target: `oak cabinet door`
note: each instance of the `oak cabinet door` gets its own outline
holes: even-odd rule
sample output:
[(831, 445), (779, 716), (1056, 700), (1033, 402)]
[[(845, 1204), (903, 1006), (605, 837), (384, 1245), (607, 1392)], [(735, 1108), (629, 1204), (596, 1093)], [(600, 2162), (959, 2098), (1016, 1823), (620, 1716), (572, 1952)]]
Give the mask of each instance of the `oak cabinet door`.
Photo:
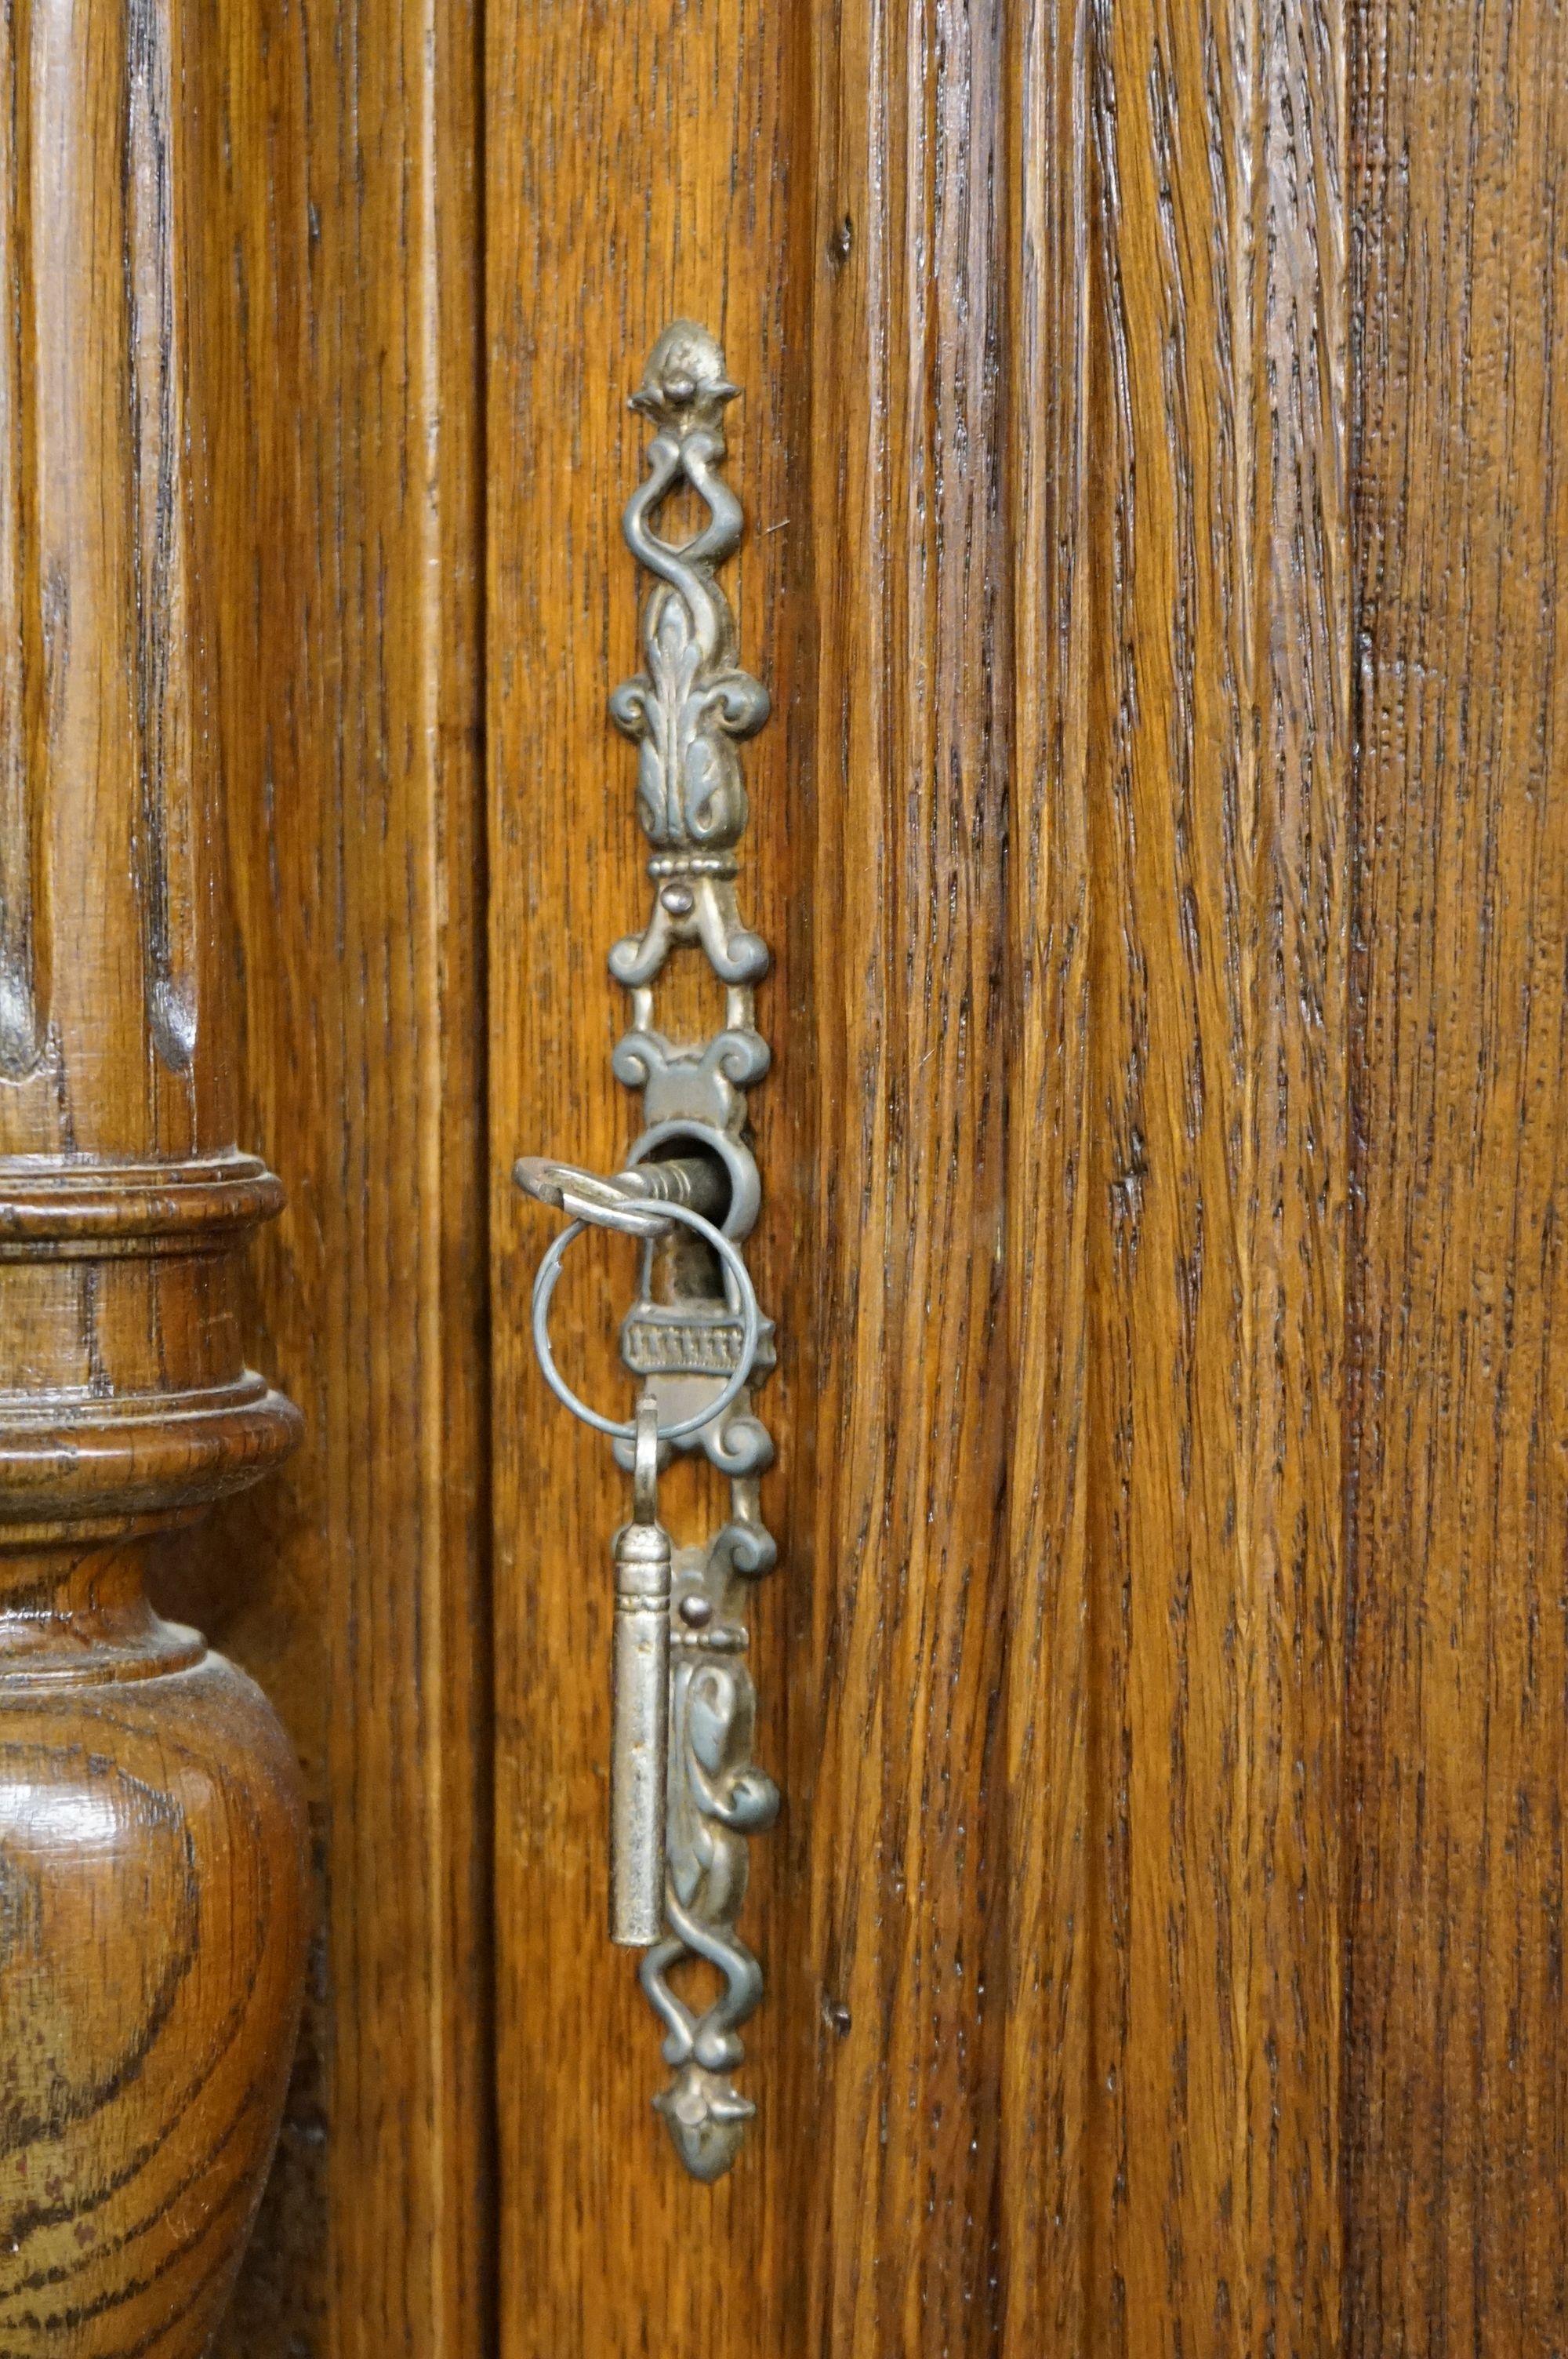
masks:
[[(1565, 255), (1552, 226), (1568, 65), (1554, 12), (1290, 6), (490, 9), (486, 29), (487, 603), (501, 2331), (505, 2352), (1507, 2352), (1555, 2347), (1565, 2331), (1559, 1824), (1564, 1759), (1563, 1354), (1552, 1350), (1564, 991), (1553, 332)], [(758, 999), (774, 1064), (751, 1098), (766, 1204), (754, 1258), (780, 1332), (766, 1504), (781, 1558), (754, 1603), (760, 1753), (786, 1796), (781, 1829), (752, 1843), (749, 1923), (770, 1987), (745, 2036), (758, 2117), (736, 2169), (712, 2190), (685, 2180), (648, 2105), (663, 2074), (630, 1967), (602, 1941), (607, 1541), (624, 1480), (542, 1392), (519, 1306), (547, 1226), (507, 1185), (511, 1155), (539, 1145), (611, 1170), (637, 1125), (605, 1053), (622, 1013), (601, 951), (643, 912), (633, 755), (605, 728), (605, 689), (635, 669), (637, 600), (616, 532), (645, 429), (623, 406), (655, 333), (676, 315), (709, 323), (743, 392), (727, 429), (750, 534), (725, 579), (776, 717), (748, 748), (747, 892), (776, 963)], [(586, 1353), (615, 1333), (629, 1273), (607, 1247), (574, 1298)]]
[[(1542, 2354), (1568, 2345), (1568, 2108), (1561, 1951), (1568, 1602), (1557, 1178), (1568, 950), (1555, 346), (1568, 296), (1557, 193), (1568, 151), (1568, 47), (1550, 0), (1438, 0), (687, 1), (154, 5), (180, 39), (188, 427), (190, 711), (226, 808), (238, 1127), (282, 1175), (289, 1207), (253, 1248), (239, 1311), (307, 1432), (282, 1475), (168, 1542), (159, 1593), (263, 1680), (301, 1757), (311, 1813), (315, 1953), (278, 2159), (218, 2351), (362, 2359), (739, 2359)], [(605, 701), (639, 667), (639, 582), (620, 534), (651, 428), (626, 402), (674, 319), (711, 330), (733, 381), (724, 466), (746, 528), (718, 572), (773, 719), (743, 742), (742, 910), (773, 955), (755, 1008), (773, 1061), (747, 1104), (763, 1196), (746, 1256), (777, 1333), (761, 1499), (778, 1563), (746, 1592), (757, 1756), (784, 1799), (752, 1845), (742, 1930), (767, 1976), (737, 2080), (758, 2107), (733, 2167), (708, 2185), (686, 2171), (652, 2104), (669, 2071), (631, 1959), (604, 1938), (612, 1540), (628, 1479), (546, 1391), (529, 1336), (528, 1288), (554, 1224), (512, 1181), (522, 1153), (617, 1171), (643, 1118), (610, 1059), (627, 1011), (604, 954), (649, 908), (636, 762)], [(615, 1350), (635, 1256), (604, 1238), (581, 1246), (557, 1300), (562, 1363), (598, 1397), (631, 1401)], [(668, 973), (671, 1038), (708, 1032), (716, 986), (679, 951)], [(678, 1538), (719, 1510), (718, 1477), (681, 1460), (660, 1495)], [(4, 787), (0, 975), (16, 964), (18, 798)]]

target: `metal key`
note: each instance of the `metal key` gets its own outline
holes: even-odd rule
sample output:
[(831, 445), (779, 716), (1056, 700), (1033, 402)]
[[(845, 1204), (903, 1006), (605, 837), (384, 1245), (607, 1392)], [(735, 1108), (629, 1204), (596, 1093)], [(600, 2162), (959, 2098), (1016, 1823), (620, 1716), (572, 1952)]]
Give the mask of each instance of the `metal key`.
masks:
[(617, 1534), (612, 1547), (615, 1575), (611, 1787), (610, 1933), (615, 1944), (643, 1948), (660, 1940), (664, 1929), (672, 1549), (669, 1536), (657, 1520), (658, 1403), (651, 1387), (643, 1389), (636, 1408), (633, 1517)]

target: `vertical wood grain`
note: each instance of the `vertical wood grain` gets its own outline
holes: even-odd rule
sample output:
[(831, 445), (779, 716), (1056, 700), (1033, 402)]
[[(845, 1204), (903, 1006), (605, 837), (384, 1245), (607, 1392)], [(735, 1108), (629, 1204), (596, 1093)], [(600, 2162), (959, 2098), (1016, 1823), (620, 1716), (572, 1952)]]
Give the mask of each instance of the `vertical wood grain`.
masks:
[[(796, 245), (752, 229), (751, 144), (717, 202), (706, 131), (760, 104), (753, 20), (705, 8), (655, 37), (637, 16), (608, 51), (514, 10), (492, 45), (493, 1058), (522, 1134), (495, 1139), (495, 1187), (518, 1145), (612, 1155), (625, 1132), (600, 1060), (617, 1021), (600, 979), (607, 900), (634, 909), (636, 845), (598, 705), (631, 643), (612, 521), (632, 471), (609, 409), (620, 385), (579, 389), (578, 368), (635, 316), (624, 380), (665, 302), (716, 283), (799, 314), (809, 341), (758, 343), (806, 387), (806, 466), (764, 446), (747, 499), (806, 505), (806, 554), (741, 621), (748, 660), (768, 674), (802, 604), (807, 639), (760, 758), (784, 764), (785, 810), (758, 795), (755, 842), (789, 890), (788, 1035), (764, 1093), (763, 1177), (794, 1226), (780, 1431), (785, 1545), (756, 1658), (766, 1727), (785, 1726), (786, 1832), (756, 1847), (772, 1992), (754, 2053), (765, 2126), (736, 2179), (697, 2213), (653, 2141), (618, 2144), (646, 2031), (596, 1923), (601, 1807), (579, 1765), (602, 1756), (602, 1545), (617, 1514), (611, 1484), (545, 1419), (497, 1483), (508, 1655), (500, 1665), (502, 2049), (523, 2075), (507, 2125), (508, 2351), (569, 2340), (617, 2351), (687, 2330), (718, 2350), (1328, 2349), (1338, 2300), (1339, 1756), (1348, 766), (1342, 25), (1334, 10), (968, 12), (918, 5), (811, 13), (770, 136), (811, 209)], [(570, 2093), (525, 2011), (595, 2033)], [(579, 1350), (613, 1327), (609, 1261), (579, 1292)], [(637, 2242), (608, 2281), (589, 2259), (609, 2219), (634, 2209)], [(503, 1397), (532, 1400), (520, 1321), (498, 1351)], [(498, 1219), (497, 1300), (523, 1294), (511, 1206)], [(526, 791), (538, 747), (568, 749), (561, 797)]]
[[(620, 537), (620, 510), (642, 473), (645, 426), (625, 408), (654, 340), (670, 317), (692, 316), (718, 333), (742, 396), (725, 420), (748, 536), (729, 574), (743, 663), (768, 684), (776, 717), (742, 755), (754, 820), (742, 852), (741, 907), (776, 954), (757, 1013), (776, 1063), (750, 1102), (769, 1206), (752, 1256), (767, 1311), (782, 1318), (784, 1363), (762, 1397), (770, 1427), (789, 1430), (800, 1362), (789, 1282), (810, 1095), (800, 939), (812, 842), (796, 746), (795, 643), (808, 613), (803, 348), (797, 324), (799, 18), (771, 5), (569, 9), (499, 0), (486, 10), (488, 679), (491, 858), (491, 1158), (495, 1446), (496, 1854), (503, 2351), (512, 2359), (693, 2350), (729, 2359), (799, 2345), (804, 2182), (784, 2043), (808, 2055), (817, 2022), (794, 1878), (805, 1831), (784, 1692), (806, 1660), (783, 1639), (810, 1588), (801, 1552), (802, 1460), (786, 1448), (763, 1491), (782, 1563), (756, 1593), (752, 1658), (761, 1694), (756, 1757), (790, 1789), (786, 1826), (757, 1842), (742, 1932), (764, 1954), (775, 1995), (746, 2028), (742, 2082), (762, 2108), (740, 2167), (713, 2190), (685, 2179), (650, 2102), (667, 2074), (632, 1957), (605, 1940), (610, 1545), (628, 1496), (607, 1447), (564, 1415), (536, 1374), (527, 1324), (527, 1287), (553, 1223), (513, 1189), (511, 1164), (524, 1150), (613, 1169), (640, 1127), (637, 1103), (609, 1070), (626, 1007), (604, 964), (611, 944), (646, 915), (633, 754), (606, 721), (607, 690), (637, 668), (637, 580)], [(601, 1240), (576, 1253), (555, 1311), (562, 1362), (598, 1398), (622, 1396), (613, 1342), (636, 1268), (629, 1249)], [(676, 1527), (697, 1512), (689, 1467), (664, 1486)], [(720, 995), (713, 985), (680, 1011), (709, 1029)]]
[[(247, 1364), (238, 1261), (246, 1233), (283, 1201), (276, 1180), (238, 1144), (233, 968), (222, 773), (198, 722), (204, 672), (190, 603), (197, 482), (186, 401), (200, 257), (187, 27), (179, 0), (111, 0), (91, 10), (16, 0), (0, 21), (0, 283), (5, 287), (0, 761), (0, 2345), (17, 2354), (201, 2359), (222, 2314), (271, 2163), (294, 2046), (305, 1960), (305, 1809), (291, 1747), (262, 1694), (191, 1629), (170, 1627), (148, 1607), (143, 1574), (164, 1533), (265, 1474), (299, 1439), (298, 1411)], [(49, 912), (59, 916), (62, 956), (49, 957)]]
[[(5, 444), (5, 896), (0, 1152), (177, 1156), (233, 1146), (235, 1109), (230, 1056), (195, 1057), (200, 1028), (227, 1042), (231, 989), (214, 895), (223, 829), (216, 773), (192, 722), (199, 671), (188, 607), (193, 485), (184, 409), (192, 293), (191, 126), (181, 76), (188, 51), (179, 10), (148, 5), (107, 9), (89, 38), (68, 11), (19, 5), (0, 29), (0, 128), (10, 286), (2, 386)], [(56, 962), (49, 954), (52, 908), (72, 951)]]
[[(296, 1208), (261, 1266), (274, 1357), (327, 1438), (272, 1513), (278, 1571), (222, 1604), (253, 1525), (186, 1547), (186, 1585), (268, 1675), (311, 1755), (330, 1938), (286, 2161), (233, 2325), (231, 2349), (473, 2348), (486, 2334), (489, 2267), (504, 2354), (1535, 2347), (1565, 2303), (1559, 2063), (1562, 1404), (1551, 1357), (1562, 942), (1551, 366), (1563, 60), (1546, 5), (958, 8), (942, 1), (563, 12), (491, 0), (482, 71), (488, 397), (477, 397), (480, 144), (473, 25), (379, 0), (331, 20), (247, 3), (197, 49), (210, 191), (193, 426), (198, 642), (213, 647), (217, 738), (240, 832), (256, 1127), (274, 1145)], [(609, 1073), (622, 1015), (602, 963), (643, 904), (630, 760), (602, 697), (634, 664), (635, 594), (619, 508), (641, 465), (623, 407), (649, 342), (685, 310), (720, 332), (745, 396), (731, 473), (752, 520), (733, 581), (744, 658), (774, 690), (775, 720), (745, 757), (755, 809), (747, 907), (780, 956), (760, 1019), (777, 1057), (758, 1095), (763, 1299), (784, 1320), (769, 1502), (781, 1564), (758, 1595), (760, 1757), (783, 1774), (784, 1825), (756, 1845), (748, 1928), (773, 1995), (749, 2032), (746, 2080), (762, 2105), (752, 2146), (716, 2191), (680, 2178), (650, 2108), (658, 2044), (628, 1966), (602, 1940), (608, 1456), (556, 1413), (531, 1367), (525, 1283), (545, 1231), (508, 1172), (519, 1149), (614, 1162), (635, 1111)], [(493, 1222), (501, 2212), (487, 2215), (482, 1675), (486, 1186)], [(14, 830), (0, 1060), (35, 1055), (49, 915)], [(491, 1098), (483, 1122), (476, 734), (481, 459), (489, 533)], [(609, 1389), (626, 1271), (607, 1245), (561, 1296), (563, 1347)], [(1345, 236), (1357, 224), (1360, 443), (1352, 494)], [(1350, 615), (1358, 598), (1360, 779), (1352, 799)], [(0, 762), (26, 672), (0, 678)]]
[(1345, 559), (1344, 33), (1336, 9), (1314, 4), (1277, 10), (1091, 7), (1027, 21), (1020, 57), (1013, 434), (1018, 734), (1013, 906), (1018, 949), (1009, 1267), (1015, 1341), (1009, 1762), (1012, 1912), (1003, 2205), (1008, 2349), (1329, 2351), (1337, 2340), (1341, 1477), (1345, 1296), (1348, 580)]
[(1007, 142), (1007, 236), (1012, 294), (1008, 382), (1011, 432), (1006, 487), (1013, 597), (1014, 745), (1010, 848), (1008, 1334), (1012, 1388), (1006, 1536), (1010, 1586), (1006, 1703), (1007, 1849), (1000, 2250), (1007, 2353), (1091, 2349), (1103, 2338), (1112, 2288), (1095, 2237), (1091, 2000), (1106, 1794), (1090, 1751), (1094, 1623), (1107, 1609), (1088, 1546), (1089, 1495), (1105, 1462), (1091, 1420), (1090, 1368), (1098, 1343), (1088, 1243), (1104, 1221), (1094, 1190), (1098, 1118), (1090, 1060), (1095, 1006), (1089, 965), (1093, 846), (1089, 667), (1098, 620), (1091, 518), (1092, 163), (1088, 138), (1091, 10), (1032, 4), (1019, 16)]
[(1561, 1208), (1568, 935), (1568, 690), (1557, 660), (1557, 610), (1568, 516), (1560, 456), (1561, 320), (1568, 288), (1561, 186), (1568, 124), (1568, 44), (1560, 10), (1535, 1), (1457, 10), (1360, 2), (1355, 10), (1357, 459), (1355, 484), (1359, 740), (1356, 1106), (1358, 1321), (1352, 1426), (1350, 1820), (1359, 1832), (1352, 1901), (1347, 2055), (1348, 2348), (1355, 2353), (1540, 2352), (1562, 2346), (1568, 2307), (1568, 2058), (1561, 1978), (1568, 1642)]
[(251, 1114), (287, 1179), (290, 1211), (257, 1263), (254, 1308), (308, 1413), (308, 1443), (263, 1518), (228, 1516), (187, 1542), (171, 1597), (206, 1618), (277, 1696), (309, 1775), (320, 1921), (305, 2032), (276, 2172), (221, 2350), (226, 2354), (481, 2353), (489, 2337), (493, 2258), (489, 2139), (487, 1446), (480, 680), (478, 34), (473, 10), (424, 0), (359, 0), (341, 9), (242, 0), (221, 10), (190, 7), (188, 67), (199, 126), (203, 255), (189, 405), (200, 472), (198, 590), (211, 739), (227, 777), (239, 895)]
[(1001, 2306), (998, 2244), (1004, 1837), (1002, 1511), (1009, 1421), (1003, 1216), (1010, 611), (1003, 464), (1003, 10), (929, 6), (821, 9), (813, 27), (812, 502), (817, 658), (812, 729), (816, 1166), (799, 1210), (808, 1227), (811, 1397), (804, 1419), (816, 1474), (810, 1651), (792, 1644), (790, 1679), (821, 1703), (812, 1805), (809, 1947), (821, 1984), (820, 2127), (811, 2162), (810, 2349), (874, 2353), (978, 2353), (995, 2349)]
[[(0, 342), (0, 448), (4, 496), (0, 500), (0, 600), (16, 623), (0, 642), (0, 1073), (14, 1082), (36, 1069), (43, 1045), (40, 1013), (49, 999), (47, 869), (39, 842), (41, 813), (38, 798), (28, 792), (28, 686), (38, 705), (37, 642), (43, 615), (27, 560), (31, 548), (21, 521), (30, 464), (26, 415), (33, 301), (33, 273), (21, 270)], [(0, 84), (8, 132), (9, 168), (0, 174), (0, 249), (19, 255), (27, 249), (29, 212), (26, 58), (18, 56), (15, 16), (0, 20)]]
[[(630, 764), (604, 729), (603, 689), (630, 667), (635, 607), (615, 522), (637, 462), (619, 406), (662, 319), (685, 309), (719, 327), (747, 400), (731, 470), (755, 524), (737, 582), (743, 656), (770, 680), (778, 717), (753, 749), (755, 875), (780, 967), (761, 1005), (777, 1060), (755, 1103), (770, 1213), (756, 1255), (765, 1299), (783, 1311), (784, 1367), (767, 1407), (784, 1439), (768, 1508), (781, 1528), (781, 1566), (758, 1604), (762, 1759), (784, 1768), (785, 1826), (756, 1845), (751, 1932), (767, 1961), (772, 1993), (747, 2041), (762, 2120), (733, 2178), (710, 2193), (682, 2181), (648, 2113), (656, 2047), (630, 1973), (602, 1941), (605, 1548), (622, 1503), (605, 1460), (546, 1407), (519, 1315), (497, 1333), (498, 1888), (503, 2109), (503, 2350), (982, 2350), (995, 2343), (1000, 1821), (1000, 1494), (1007, 1411), (1000, 1304), (1005, 624), (1000, 606), (999, 22), (917, 8), (817, 21), (700, 7), (681, 19), (562, 33), (527, 10), (497, 16), (491, 46), (492, 1027), (497, 1300), (520, 1304), (540, 1231), (510, 1200), (511, 1154), (536, 1143), (600, 1162), (628, 1136), (605, 1057), (619, 1018), (600, 961), (640, 899)], [(611, 1335), (624, 1273), (579, 1284), (563, 1334)], [(596, 2257), (627, 2217), (638, 2224), (609, 2273)]]

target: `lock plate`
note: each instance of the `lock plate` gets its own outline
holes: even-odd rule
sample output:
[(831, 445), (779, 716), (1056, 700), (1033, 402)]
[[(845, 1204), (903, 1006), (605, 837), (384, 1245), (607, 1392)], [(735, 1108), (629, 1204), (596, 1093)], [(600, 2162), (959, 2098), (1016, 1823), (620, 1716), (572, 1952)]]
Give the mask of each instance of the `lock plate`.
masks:
[[(736, 888), (748, 807), (737, 747), (769, 717), (768, 692), (739, 665), (734, 617), (715, 570), (740, 546), (742, 509), (723, 477), (725, 407), (736, 395), (716, 340), (691, 321), (676, 321), (658, 338), (633, 406), (652, 422), (646, 473), (622, 516), (625, 541), (651, 581), (640, 620), (644, 669), (610, 696), (611, 717), (638, 748), (637, 815), (651, 845), (652, 909), (643, 929), (611, 950), (610, 972), (631, 995), (631, 1024), (613, 1050), (613, 1071), (642, 1097), (643, 1131), (626, 1169), (611, 1178), (535, 1157), (517, 1163), (517, 1184), (572, 1220), (542, 1258), (534, 1290), (534, 1336), (542, 1371), (561, 1401), (613, 1442), (619, 1463), (634, 1473), (634, 1516), (617, 1538), (611, 1805), (612, 1937), (646, 1947), (640, 1982), (663, 2026), (671, 2082), (654, 2100), (686, 2169), (707, 2182), (730, 2168), (756, 2104), (733, 2082), (745, 2055), (739, 2030), (762, 1998), (762, 1970), (736, 1928), (748, 1881), (749, 1839), (777, 1817), (779, 1790), (752, 1757), (757, 1697), (749, 1669), (745, 1584), (773, 1569), (779, 1550), (761, 1515), (760, 1479), (774, 1452), (752, 1396), (775, 1362), (774, 1340), (739, 1246), (756, 1221), (761, 1188), (750, 1141), (747, 1092), (767, 1074), (771, 1054), (755, 1024), (754, 989), (770, 966), (766, 944), (741, 921)], [(577, 1397), (554, 1363), (547, 1309), (567, 1245), (595, 1224), (643, 1240), (642, 1286), (622, 1328), (622, 1357), (639, 1386), (636, 1420), (617, 1420)], [(728, 1516), (706, 1538), (673, 1543), (655, 1516), (655, 1480), (672, 1448), (700, 1450), (729, 1480)], [(657, 986), (671, 955), (687, 950), (704, 958), (719, 991), (711, 1034), (676, 1045), (654, 1024)], [(678, 546), (654, 529), (665, 499), (685, 488), (705, 506), (708, 521)], [(649, 1818), (663, 1788), (663, 1879), (658, 1825)]]

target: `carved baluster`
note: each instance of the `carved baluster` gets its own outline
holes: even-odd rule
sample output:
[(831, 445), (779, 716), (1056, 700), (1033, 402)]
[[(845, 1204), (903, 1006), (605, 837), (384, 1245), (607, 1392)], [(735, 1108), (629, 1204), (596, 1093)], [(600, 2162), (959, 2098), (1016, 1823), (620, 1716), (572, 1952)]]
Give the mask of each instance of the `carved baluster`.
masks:
[(179, 17), (170, 0), (12, 0), (0, 12), (0, 2351), (197, 2354), (220, 2316), (269, 2160), (293, 2044), (302, 1950), (302, 1810), (289, 1747), (260, 1692), (191, 1632), (161, 1624), (143, 1595), (144, 1556), (156, 1535), (270, 1469), (295, 1440), (297, 1413), (243, 1362), (235, 1266), (247, 1228), (281, 1201), (265, 1167), (237, 1151), (221, 815), (200, 705), (192, 571)]

